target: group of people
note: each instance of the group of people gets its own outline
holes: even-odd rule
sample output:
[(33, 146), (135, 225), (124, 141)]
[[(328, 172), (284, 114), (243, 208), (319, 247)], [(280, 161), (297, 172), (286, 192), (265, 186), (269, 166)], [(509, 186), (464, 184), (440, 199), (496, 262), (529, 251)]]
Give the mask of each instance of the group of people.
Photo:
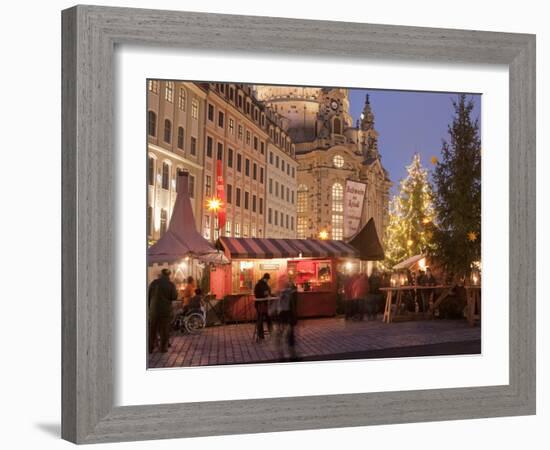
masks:
[(380, 289), (383, 281), (378, 271), (374, 269), (369, 277), (366, 273), (359, 273), (349, 276), (345, 279), (343, 289), (345, 306), (344, 311), (346, 320), (357, 319), (362, 321), (366, 313), (368, 319), (376, 317), (380, 304), (383, 299)]
[(148, 345), (149, 353), (152, 353), (157, 346), (162, 353), (166, 353), (170, 344), (170, 336), (171, 324), (175, 314), (175, 310), (180, 309), (184, 314), (200, 306), (202, 298), (202, 293), (201, 289), (196, 287), (193, 277), (188, 276), (186, 285), (179, 295), (175, 283), (171, 280), (172, 272), (166, 268), (161, 270), (159, 277), (151, 282), (148, 291), (148, 324), (149, 328)]
[(278, 295), (274, 308), (269, 308), (269, 302), (264, 300), (273, 296), (269, 283), (270, 275), (266, 272), (261, 279), (257, 282), (254, 288), (256, 318), (256, 336), (259, 342), (265, 339), (264, 323), (266, 325), (269, 332), (273, 332), (273, 325), (271, 313), (277, 314), (278, 326), (276, 333), (277, 343), (279, 347), (280, 356), (283, 357), (284, 353), (281, 344), (281, 340), (285, 339), (291, 359), (296, 357), (296, 350), (295, 327), (297, 323), (297, 288), (293, 283), (284, 277), (279, 277), (278, 284)]

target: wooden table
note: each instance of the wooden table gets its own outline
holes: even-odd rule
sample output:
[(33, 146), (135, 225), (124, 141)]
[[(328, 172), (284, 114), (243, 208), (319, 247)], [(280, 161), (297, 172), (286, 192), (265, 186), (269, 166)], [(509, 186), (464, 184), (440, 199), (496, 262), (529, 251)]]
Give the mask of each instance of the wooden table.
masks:
[[(429, 307), (428, 314), (432, 318), (435, 310), (441, 303), (451, 292), (451, 291), (454, 286), (450, 285), (436, 285), (432, 286), (422, 285), (404, 285), (400, 286), (379, 288), (381, 292), (386, 292), (386, 299), (383, 320), (384, 323), (392, 323), (392, 303), (393, 293), (396, 292), (395, 311), (395, 315), (399, 314), (399, 310), (401, 306), (403, 292), (408, 291), (412, 291), (431, 290), (428, 307)], [(441, 291), (435, 302), (433, 300), (436, 289)]]
[(467, 302), (465, 310), (465, 315), (468, 322), (471, 326), (475, 326), (476, 320), (481, 320), (481, 286), (477, 285), (472, 285), (468, 286), (464, 286), (466, 293), (466, 298)]

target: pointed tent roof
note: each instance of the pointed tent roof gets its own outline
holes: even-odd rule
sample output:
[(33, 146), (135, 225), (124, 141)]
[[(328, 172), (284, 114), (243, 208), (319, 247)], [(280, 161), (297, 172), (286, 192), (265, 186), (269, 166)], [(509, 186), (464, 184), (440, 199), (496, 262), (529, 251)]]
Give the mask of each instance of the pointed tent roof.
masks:
[(360, 259), (369, 261), (382, 260), (385, 258), (384, 251), (378, 236), (373, 218), (371, 218), (363, 228), (359, 232), (348, 241), (350, 245), (359, 251)]
[(168, 263), (177, 261), (187, 256), (198, 257), (217, 253), (217, 250), (196, 230), (195, 221), (189, 197), (188, 188), (188, 171), (178, 171), (177, 195), (168, 229), (158, 241), (147, 250), (147, 260), (148, 264), (157, 263)]

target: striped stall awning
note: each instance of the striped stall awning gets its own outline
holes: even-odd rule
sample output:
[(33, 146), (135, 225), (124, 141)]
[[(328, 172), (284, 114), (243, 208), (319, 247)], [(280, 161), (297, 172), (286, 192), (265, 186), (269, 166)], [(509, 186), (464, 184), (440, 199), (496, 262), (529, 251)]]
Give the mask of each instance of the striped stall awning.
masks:
[(305, 257), (358, 257), (359, 253), (355, 248), (342, 241), (330, 240), (298, 239), (280, 239), (258, 238), (240, 238), (220, 237), (218, 241), (224, 251), (233, 259), (259, 259), (282, 258)]

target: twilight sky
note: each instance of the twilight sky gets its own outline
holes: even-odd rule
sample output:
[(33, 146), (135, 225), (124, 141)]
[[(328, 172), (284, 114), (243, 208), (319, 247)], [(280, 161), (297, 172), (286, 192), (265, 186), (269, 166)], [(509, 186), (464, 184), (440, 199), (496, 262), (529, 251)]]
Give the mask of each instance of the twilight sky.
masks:
[[(451, 100), (457, 98), (457, 94), (451, 93), (440, 93), (405, 91), (371, 90), (366, 89), (349, 89), (350, 112), (354, 120), (354, 125), (359, 118), (364, 106), (366, 92), (370, 94), (370, 102), (375, 118), (375, 127), (379, 134), (379, 149), (384, 167), (388, 170), (393, 183), (392, 194), (396, 193), (400, 180), (406, 176), (405, 166), (410, 164), (413, 154), (417, 152), (421, 155), (422, 164), (431, 171), (433, 167), (431, 160), (432, 156), (440, 157), (442, 139), (449, 139), (447, 128), (453, 119), (454, 111)], [(474, 101), (474, 107), (472, 114), (474, 119), (479, 118), (481, 127), (481, 95), (475, 94), (466, 96)]]

